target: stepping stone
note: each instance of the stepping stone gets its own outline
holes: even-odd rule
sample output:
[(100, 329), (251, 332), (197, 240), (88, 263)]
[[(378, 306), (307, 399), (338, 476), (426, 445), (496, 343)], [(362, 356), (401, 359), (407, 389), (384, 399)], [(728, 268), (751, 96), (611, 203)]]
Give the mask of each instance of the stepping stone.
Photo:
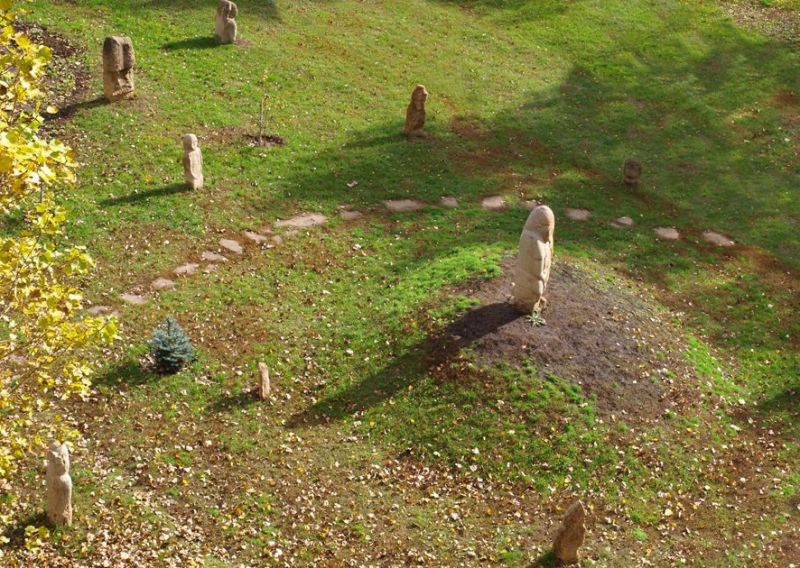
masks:
[(539, 201), (533, 200), (526, 200), (522, 202), (523, 206), (530, 211), (531, 211), (540, 205)]
[(272, 237), (271, 236), (270, 241), (271, 245), (269, 246), (277, 246), (283, 244), (283, 237), (279, 235), (276, 235)]
[(327, 217), (320, 213), (304, 213), (286, 220), (280, 220), (274, 224), (279, 228), (289, 227), (296, 228), (308, 228), (324, 224), (327, 222)]
[(357, 220), (363, 217), (362, 213), (358, 211), (349, 209), (341, 209), (340, 214), (341, 218), (345, 221), (352, 221)]
[(201, 255), (201, 260), (209, 262), (226, 262), (229, 260), (224, 256), (214, 252), (208, 251), (204, 251)]
[(674, 241), (680, 239), (680, 233), (676, 229), (669, 227), (658, 227), (653, 230), (659, 238), (666, 240), (670, 240)]
[(121, 295), (121, 299), (125, 302), (132, 305), (143, 305), (147, 303), (147, 299), (145, 296), (127, 293)]
[(200, 265), (195, 263), (188, 263), (178, 267), (173, 270), (173, 274), (176, 276), (188, 276), (196, 273)]
[(98, 305), (90, 307), (86, 311), (91, 315), (95, 317), (106, 315), (110, 315), (114, 313), (113, 308), (103, 305)]
[(501, 196), (490, 196), (485, 198), (481, 202), (481, 207), (486, 210), (494, 211), (498, 211), (502, 210), (506, 208), (506, 203), (505, 199)]
[(383, 202), (386, 207), (389, 211), (394, 213), (416, 211), (421, 209), (425, 206), (423, 203), (417, 200), (407, 199), (402, 199), (398, 200), (387, 200)]
[(455, 197), (443, 196), (440, 200), (441, 206), (448, 208), (459, 208), (459, 202)]
[(703, 234), (703, 238), (708, 242), (717, 246), (724, 247), (733, 247), (736, 243), (731, 239), (721, 234), (711, 231), (706, 230)]
[(215, 271), (219, 268), (219, 264), (207, 264), (203, 269), (203, 273), (205, 274), (209, 274)]
[(568, 218), (575, 221), (588, 221), (592, 216), (591, 211), (585, 209), (575, 208), (566, 208), (565, 213)]
[(175, 282), (167, 278), (159, 277), (150, 283), (150, 288), (155, 291), (164, 291), (173, 290), (175, 287)]
[(624, 216), (617, 219), (610, 223), (613, 227), (620, 228), (630, 227), (634, 225), (634, 222), (632, 218), (628, 216)]
[(244, 231), (243, 236), (249, 241), (255, 244), (259, 245), (267, 241), (267, 237), (251, 231)]
[(245, 251), (240, 243), (234, 240), (230, 239), (222, 239), (219, 241), (219, 245), (230, 252), (237, 254), (241, 254)]

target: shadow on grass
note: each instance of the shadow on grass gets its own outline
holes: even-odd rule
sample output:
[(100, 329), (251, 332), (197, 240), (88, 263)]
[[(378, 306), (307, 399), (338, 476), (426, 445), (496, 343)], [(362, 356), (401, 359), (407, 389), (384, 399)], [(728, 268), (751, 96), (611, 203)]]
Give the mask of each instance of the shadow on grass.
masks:
[(79, 111), (85, 109), (91, 109), (108, 104), (107, 100), (103, 95), (88, 101), (83, 101), (69, 104), (64, 107), (59, 109), (55, 114), (45, 114), (44, 116), (46, 120), (70, 119)]
[(762, 412), (772, 416), (782, 417), (788, 424), (791, 430), (800, 436), (800, 385), (792, 387), (789, 387), (782, 391), (765, 400), (759, 404), (759, 410)]
[(247, 391), (242, 391), (236, 394), (228, 395), (218, 399), (212, 404), (208, 406), (208, 411), (212, 413), (221, 413), (228, 412), (234, 409), (239, 409), (247, 407), (254, 403), (259, 401), (257, 393), (254, 389)]
[(92, 384), (97, 387), (115, 387), (123, 385), (130, 387), (138, 386), (156, 382), (160, 379), (160, 375), (143, 369), (141, 364), (137, 361), (128, 361), (114, 367), (105, 373), (96, 377)]
[(8, 540), (7, 547), (14, 549), (19, 549), (24, 547), (26, 539), (25, 530), (27, 526), (42, 527), (49, 527), (50, 524), (44, 511), (40, 511), (21, 518), (16, 522), (8, 526), (3, 534)]
[(200, 37), (189, 38), (164, 44), (161, 48), (167, 51), (187, 50), (196, 49), (205, 49), (217, 47), (219, 45), (213, 37), (209, 36), (198, 36)]
[(560, 565), (559, 564), (555, 556), (554, 552), (551, 550), (546, 552), (527, 568), (554, 568)]
[(346, 387), (342, 391), (324, 399), (302, 412), (291, 417), (287, 424), (290, 428), (323, 424), (333, 420), (339, 420), (377, 405), (399, 393), (425, 376), (428, 371), (435, 368), (440, 369), (457, 356), (461, 349), (523, 316), (507, 303), (494, 303), (467, 312), (442, 330), (411, 348), (404, 354), (376, 373), (353, 385)]
[(132, 194), (124, 196), (102, 200), (100, 204), (104, 207), (123, 204), (133, 204), (153, 198), (189, 192), (192, 190), (184, 184), (176, 183), (160, 188)]

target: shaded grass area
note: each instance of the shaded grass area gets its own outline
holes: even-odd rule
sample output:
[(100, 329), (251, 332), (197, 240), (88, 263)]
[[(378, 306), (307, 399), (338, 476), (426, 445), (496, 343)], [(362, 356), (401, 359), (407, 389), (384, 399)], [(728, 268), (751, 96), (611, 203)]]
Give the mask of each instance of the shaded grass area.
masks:
[[(474, 474), (555, 499), (590, 490), (609, 516), (635, 535), (624, 542), (643, 556), (666, 529), (664, 494), (678, 493), (687, 510), (706, 482), (726, 504), (735, 500), (695, 456), (729, 444), (753, 452), (732, 427), (747, 421), (733, 409), (741, 397), (787, 441), (783, 461), (795, 460), (799, 366), (797, 300), (800, 92), (798, 54), (780, 43), (738, 29), (709, 2), (549, 1), (239, 2), (242, 44), (218, 47), (210, 43), (215, 2), (110, 1), (32, 2), (32, 16), (71, 35), (94, 74), (86, 98), (71, 109), (68, 130), (84, 164), (77, 195), (68, 202), (74, 220), (70, 238), (89, 245), (100, 263), (98, 280), (88, 284), (93, 300), (118, 305), (117, 294), (138, 287), (244, 229), (258, 229), (301, 211), (320, 211), (334, 218), (328, 227), (298, 235), (267, 254), (252, 251), (214, 273), (184, 280), (144, 308), (120, 306), (128, 342), (142, 342), (165, 315), (175, 314), (201, 350), (202, 362), (176, 378), (155, 377), (139, 370), (136, 348), (97, 382), (103, 397), (124, 393), (115, 425), (88, 427), (118, 441), (103, 448), (120, 463), (115, 472), (167, 500), (143, 507), (153, 518), (170, 509), (206, 511), (205, 533), (228, 547), (243, 537), (254, 547), (242, 557), (266, 559), (276, 538), (305, 561), (355, 548), (365, 554), (399, 543), (434, 539), (442, 561), (472, 562), (460, 545), (475, 544), (490, 560), (525, 566), (539, 557), (532, 546), (547, 540), (541, 519), (514, 526), (512, 506), (501, 513), (511, 523), (505, 535), (491, 516), (476, 516), (461, 533), (438, 522), (454, 510), (430, 505), (427, 492), (402, 486), (420, 499), (397, 516), (386, 513), (397, 495), (377, 498), (350, 478), (400, 455), (467, 476)], [(457, 381), (443, 381), (429, 371), (427, 341), (470, 305), (446, 290), (471, 278), (497, 276), (499, 259), (514, 247), (527, 212), (516, 202), (533, 198), (551, 203), (558, 215), (557, 253), (587, 263), (602, 281), (618, 271), (651, 287), (698, 339), (690, 341), (689, 361), (711, 386), (699, 389), (700, 408), (683, 406), (634, 433), (624, 419), (598, 416), (593, 402), (576, 384), (527, 369), (473, 367), (467, 352)], [(307, 492), (334, 479), (358, 498), (362, 510), (411, 528), (380, 530), (364, 518), (352, 521), (328, 510), (324, 530), (306, 510), (297, 513), (306, 525), (279, 516), (298, 500), (297, 489), (280, 486), (292, 478), (308, 478)], [(97, 104), (101, 39), (110, 33), (131, 35), (138, 54), (137, 100), (115, 105)], [(180, 137), (190, 130), (201, 138), (208, 186), (200, 193), (181, 189)], [(429, 89), (427, 140), (410, 143), (401, 136), (403, 111), (415, 83)], [(746, 563), (753, 553), (705, 531), (706, 543), (664, 540), (656, 555), (699, 547), (713, 557)], [(462, 208), (390, 216), (382, 211), (383, 199), (419, 198), (434, 206), (443, 194), (459, 197)], [(279, 395), (277, 407), (253, 404), (250, 381), (257, 360), (269, 363)], [(267, 130), (285, 137), (288, 144), (268, 151), (245, 142), (257, 129), (258, 105), (268, 92)], [(630, 156), (645, 163), (644, 179), (636, 191), (621, 185), (620, 166)], [(741, 245), (728, 253), (700, 241), (705, 228), (728, 234)], [(134, 502), (135, 491), (97, 477), (98, 492)], [(476, 207), (480, 198), (499, 192), (512, 204), (499, 214)], [(337, 207), (345, 203), (367, 213), (353, 226), (335, 220)], [(659, 241), (650, 232), (656, 226), (676, 226), (685, 238), (671, 245)], [(561, 215), (566, 206), (592, 209), (591, 223), (571, 223)], [(622, 232), (607, 223), (624, 214), (635, 218), (635, 228)], [(797, 479), (774, 471), (787, 495), (797, 494)], [(723, 512), (711, 511), (707, 526), (736, 526)], [(256, 533), (240, 530), (242, 510), (258, 520)], [(220, 482), (210, 495), (197, 494), (188, 483)], [(131, 448), (146, 453), (156, 447), (152, 463), (142, 467)], [(655, 452), (659, 462), (642, 464), (641, 446)], [(212, 444), (200, 460), (184, 448), (202, 446)], [(206, 553), (208, 558), (237, 558), (222, 549)], [(62, 545), (77, 555), (82, 537)], [(757, 530), (749, 524), (744, 538), (757, 542)], [(593, 544), (593, 559), (608, 560)]]

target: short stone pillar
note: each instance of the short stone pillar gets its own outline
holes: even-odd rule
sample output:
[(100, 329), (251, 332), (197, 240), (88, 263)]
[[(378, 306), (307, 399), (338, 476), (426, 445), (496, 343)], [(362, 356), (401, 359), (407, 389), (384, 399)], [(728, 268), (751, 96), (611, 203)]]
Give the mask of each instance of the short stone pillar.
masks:
[(633, 186), (638, 185), (643, 169), (642, 164), (635, 160), (629, 159), (625, 161), (623, 168), (623, 180), (626, 185)]
[(514, 283), (512, 303), (519, 311), (530, 314), (541, 311), (547, 303), (544, 297), (549, 280), (554, 248), (554, 235), (555, 219), (553, 211), (548, 206), (539, 206), (531, 210), (520, 237), (518, 257), (514, 269)]
[(48, 452), (48, 457), (46, 461), (46, 485), (47, 495), (46, 512), (49, 522), (54, 526), (70, 526), (72, 522), (72, 481), (69, 473), (70, 467), (70, 460), (68, 448), (65, 444), (53, 443)]
[(412, 93), (410, 104), (407, 108), (407, 113), (404, 131), (407, 136), (416, 137), (421, 137), (425, 136), (424, 127), (426, 116), (425, 104), (429, 94), (423, 85), (417, 85)]
[(259, 382), (257, 392), (258, 398), (261, 400), (269, 400), (271, 389), (269, 370), (266, 364), (262, 362), (258, 362)]
[(578, 564), (579, 560), (579, 548), (583, 545), (585, 534), (585, 512), (584, 507), (581, 501), (576, 501), (567, 510), (554, 540), (553, 547), (553, 552), (557, 562), (560, 565)]
[(182, 138), (183, 154), (183, 164), (185, 176), (185, 182), (188, 187), (192, 189), (201, 189), (204, 185), (202, 152), (199, 148), (197, 136), (193, 134), (187, 134)]
[(215, 38), (218, 43), (223, 44), (230, 44), (235, 43), (237, 36), (237, 24), (235, 19), (238, 14), (238, 8), (236, 4), (228, 0), (220, 0), (215, 19)]
[(107, 100), (111, 102), (132, 98), (134, 94), (134, 78), (135, 56), (133, 46), (130, 38), (121, 36), (110, 36), (105, 39), (103, 47), (103, 73), (104, 93)]

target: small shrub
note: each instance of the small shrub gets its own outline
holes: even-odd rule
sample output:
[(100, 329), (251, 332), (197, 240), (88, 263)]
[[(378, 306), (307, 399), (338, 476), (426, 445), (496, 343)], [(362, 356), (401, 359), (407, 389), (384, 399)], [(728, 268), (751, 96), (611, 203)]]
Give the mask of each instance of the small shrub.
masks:
[(150, 352), (158, 371), (167, 374), (177, 373), (186, 365), (195, 360), (196, 352), (187, 335), (174, 318), (169, 316), (154, 332), (149, 344)]

